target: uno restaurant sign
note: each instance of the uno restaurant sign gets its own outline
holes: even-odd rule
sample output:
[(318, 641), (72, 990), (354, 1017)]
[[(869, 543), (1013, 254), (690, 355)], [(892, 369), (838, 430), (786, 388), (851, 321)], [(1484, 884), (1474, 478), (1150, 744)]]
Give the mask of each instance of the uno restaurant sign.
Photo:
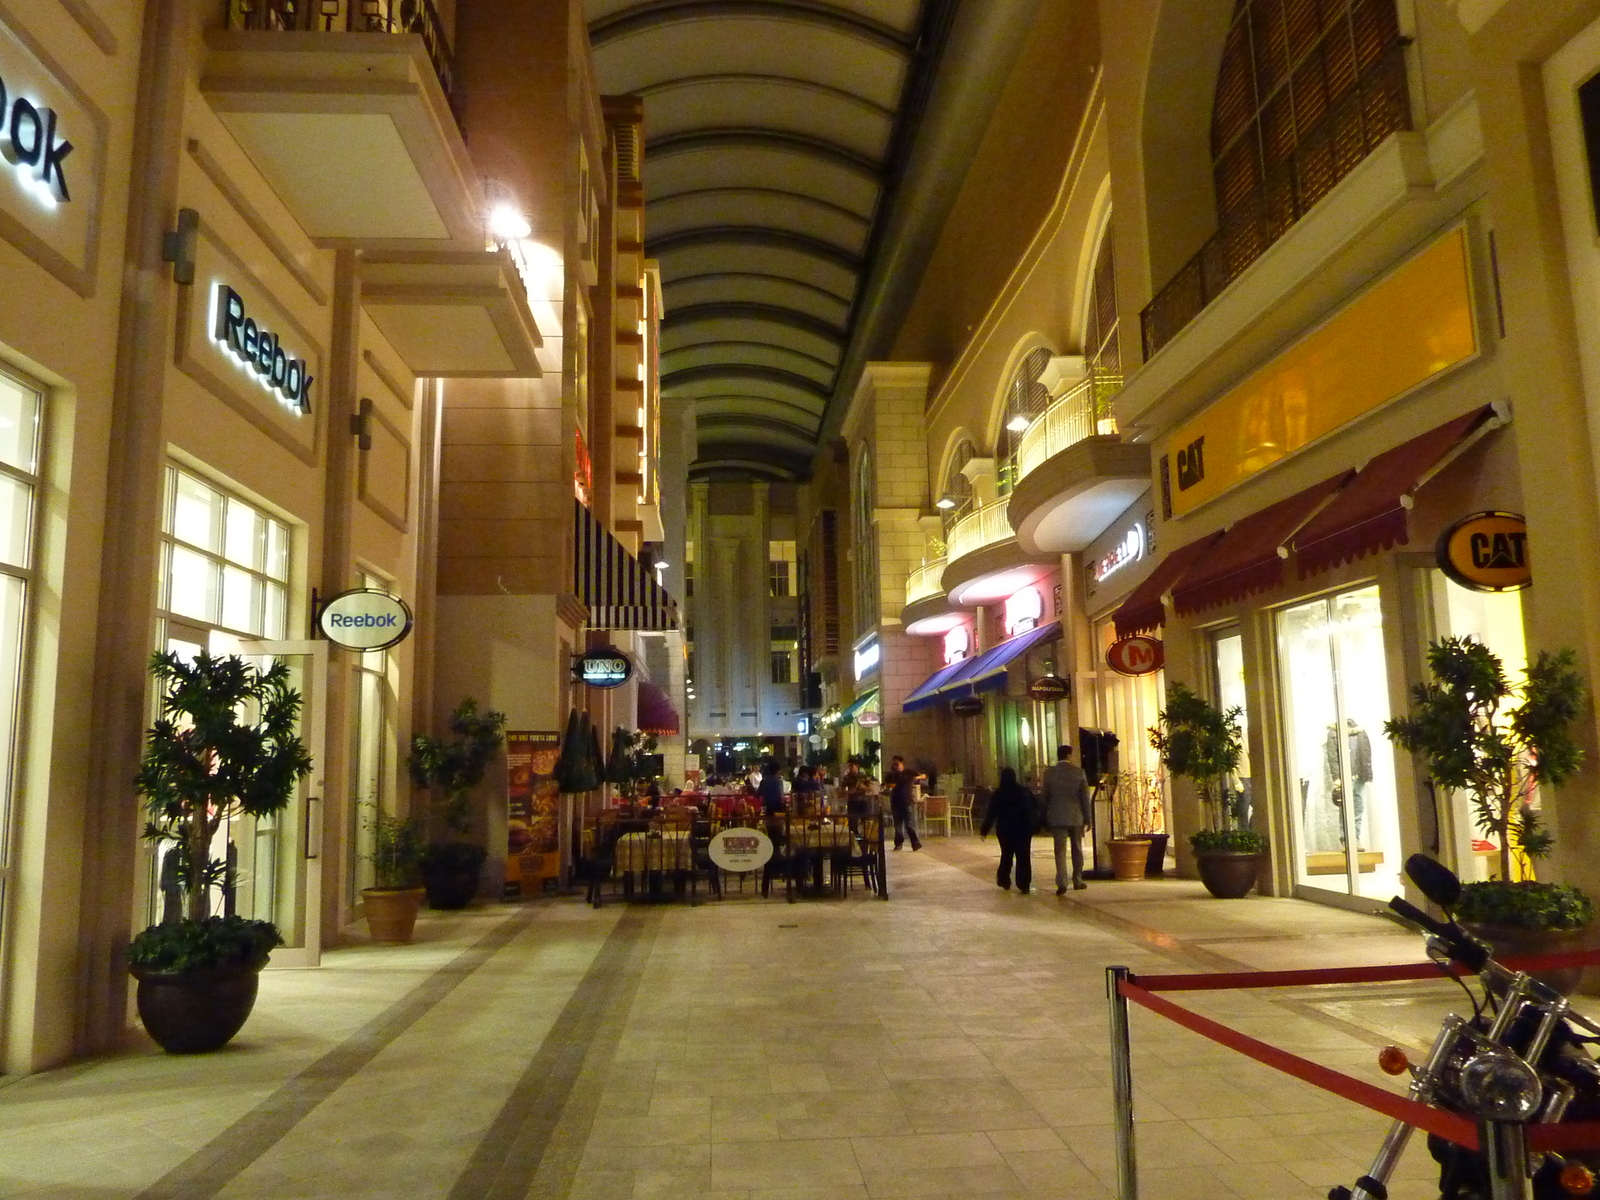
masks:
[(1107, 665), (1119, 674), (1136, 677), (1151, 674), (1161, 669), (1164, 664), (1164, 644), (1160, 639), (1140, 635), (1119, 639), (1107, 649)]
[(352, 589), (330, 598), (323, 604), (318, 619), (318, 627), (327, 639), (342, 648), (361, 651), (374, 651), (388, 648), (405, 639), (412, 627), (412, 614), (403, 599), (375, 589)]
[(1431, 245), (1173, 433), (1161, 462), (1162, 491), (1172, 517), (1189, 513), (1244, 480), (1286, 458), (1367, 413), (1477, 355), (1465, 232), (1458, 227)]
[(1446, 576), (1460, 586), (1479, 592), (1502, 592), (1519, 590), (1531, 584), (1531, 565), (1528, 557), (1526, 524), (1522, 515), (1501, 511), (1485, 511), (1470, 515), (1454, 523), (1441, 534), (1436, 545), (1436, 562)]
[(588, 686), (605, 689), (614, 688), (624, 684), (633, 676), (633, 665), (625, 654), (613, 647), (602, 647), (575, 658), (575, 670), (580, 681)]
[(745, 873), (763, 868), (773, 856), (774, 848), (771, 839), (761, 830), (749, 828), (733, 828), (723, 830), (712, 836), (708, 849), (709, 857), (722, 870), (734, 873)]

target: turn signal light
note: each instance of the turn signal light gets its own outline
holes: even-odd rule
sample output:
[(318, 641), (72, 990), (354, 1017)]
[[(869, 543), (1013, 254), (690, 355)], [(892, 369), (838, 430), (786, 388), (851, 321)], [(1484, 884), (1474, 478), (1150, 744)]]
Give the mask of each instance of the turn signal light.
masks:
[(1392, 1044), (1382, 1049), (1378, 1056), (1378, 1064), (1384, 1072), (1393, 1076), (1397, 1076), (1406, 1072), (1410, 1066), (1409, 1060), (1405, 1052), (1399, 1047)]
[(1562, 1169), (1559, 1175), (1559, 1182), (1564, 1191), (1572, 1195), (1588, 1195), (1593, 1192), (1595, 1184), (1595, 1175), (1587, 1166), (1580, 1162), (1568, 1162)]

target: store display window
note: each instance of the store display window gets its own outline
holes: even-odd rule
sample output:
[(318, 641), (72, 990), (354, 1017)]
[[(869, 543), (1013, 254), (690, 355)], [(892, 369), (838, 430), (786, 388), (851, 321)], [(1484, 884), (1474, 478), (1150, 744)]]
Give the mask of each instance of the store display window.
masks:
[(1276, 614), (1288, 797), (1295, 842), (1296, 880), (1303, 886), (1384, 900), (1400, 891), (1401, 854), (1393, 756), (1382, 726), (1390, 715), (1379, 588), (1373, 585), (1297, 604)]
[(1234, 778), (1228, 781), (1230, 792), (1238, 798), (1240, 825), (1251, 825), (1255, 798), (1249, 754), (1250, 717), (1246, 693), (1242, 634), (1237, 627), (1212, 632), (1211, 639), (1216, 705), (1224, 712), (1237, 708), (1244, 752)]

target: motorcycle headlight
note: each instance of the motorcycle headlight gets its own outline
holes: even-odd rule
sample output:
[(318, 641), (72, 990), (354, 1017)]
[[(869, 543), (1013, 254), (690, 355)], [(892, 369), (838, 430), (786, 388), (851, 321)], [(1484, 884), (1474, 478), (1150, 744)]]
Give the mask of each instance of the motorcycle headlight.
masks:
[(1464, 1100), (1476, 1115), (1485, 1119), (1523, 1121), (1530, 1119), (1538, 1110), (1542, 1097), (1542, 1086), (1535, 1071), (1519, 1057), (1504, 1051), (1490, 1050), (1476, 1055), (1463, 1066), (1460, 1075), (1460, 1086)]

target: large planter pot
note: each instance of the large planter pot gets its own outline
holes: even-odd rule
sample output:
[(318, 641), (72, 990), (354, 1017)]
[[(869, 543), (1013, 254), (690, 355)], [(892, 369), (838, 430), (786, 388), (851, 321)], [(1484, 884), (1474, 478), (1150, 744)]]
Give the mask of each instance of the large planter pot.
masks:
[[(1574, 952), (1588, 948), (1590, 929), (1540, 930), (1462, 921), (1463, 928), (1491, 946), (1497, 959)], [(1574, 992), (1582, 980), (1586, 968), (1578, 966), (1531, 973), (1534, 979), (1565, 994)]]
[(1212, 896), (1221, 899), (1243, 898), (1256, 884), (1262, 853), (1221, 850), (1205, 850), (1194, 853), (1202, 882)]
[(464, 908), (470, 904), (477, 894), (481, 872), (481, 867), (447, 869), (424, 869), (423, 879), (428, 907), (437, 910), (454, 910)]
[(407, 944), (412, 941), (415, 921), (425, 894), (423, 888), (391, 889), (371, 888), (362, 891), (365, 914), (371, 939), (374, 943), (389, 944)]
[(1150, 848), (1145, 841), (1131, 838), (1110, 839), (1108, 843), (1112, 860), (1113, 876), (1118, 881), (1138, 881), (1145, 878)]
[(1161, 878), (1164, 874), (1166, 852), (1170, 835), (1166, 833), (1137, 833), (1129, 835), (1129, 839), (1147, 842), (1148, 848), (1145, 875), (1149, 878)]
[(198, 969), (181, 972), (148, 972), (132, 966), (129, 971), (137, 981), (137, 1010), (147, 1032), (167, 1053), (180, 1054), (203, 1053), (221, 1048), (240, 1030), (250, 1014), (256, 998), (262, 963)]

